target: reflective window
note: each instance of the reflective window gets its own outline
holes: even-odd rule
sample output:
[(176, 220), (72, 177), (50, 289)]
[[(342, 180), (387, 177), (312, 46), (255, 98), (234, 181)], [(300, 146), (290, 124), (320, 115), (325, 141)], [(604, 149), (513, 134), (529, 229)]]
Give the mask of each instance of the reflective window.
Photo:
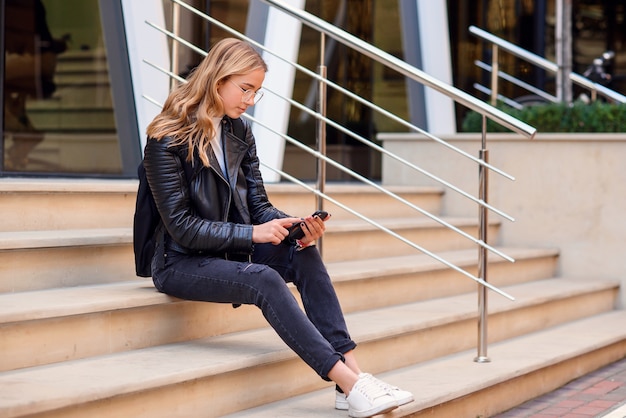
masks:
[(122, 173), (120, 149), (113, 109), (110, 81), (99, 10), (98, 0), (5, 0), (4, 24), (5, 46), (3, 104), (3, 172), (34, 173), (88, 174), (108, 175)]
[[(491, 46), (470, 34), (468, 30), (470, 25), (475, 25), (526, 50), (556, 62), (556, 42), (557, 2), (545, 0), (469, 0), (461, 2), (448, 0), (448, 7), (451, 35), (453, 71), (456, 86), (478, 97), (488, 99), (487, 95), (482, 94), (473, 86), (477, 82), (485, 86), (490, 85), (489, 74), (481, 70), (474, 64), (476, 59), (491, 63)], [(573, 0), (571, 4), (572, 40), (571, 58), (573, 71), (582, 74), (592, 69), (594, 60), (601, 57), (606, 50), (615, 52), (615, 58), (607, 62), (604, 69), (610, 76), (595, 80), (622, 94), (626, 93), (626, 6), (625, 2), (598, 0)], [(500, 71), (555, 95), (555, 76), (509, 54), (503, 53), (498, 56)], [(530, 92), (511, 83), (500, 82), (498, 88), (504, 96), (518, 100)], [(459, 126), (467, 109), (458, 107)], [(574, 97), (585, 91), (574, 88)], [(594, 79), (592, 71), (590, 78)]]
[[(326, 46), (327, 58), (325, 62), (328, 78), (352, 92), (394, 114), (404, 118), (408, 117), (406, 86), (404, 77), (342, 44), (328, 39)], [(347, 32), (395, 56), (403, 57), (400, 20), (398, 2), (381, 2), (357, 0), (333, 1), (318, 0), (306, 2), (306, 11), (338, 26)], [(327, 91), (327, 116), (333, 121), (367, 139), (376, 142), (376, 132), (388, 132), (401, 131), (405, 129), (367, 106), (329, 87)], [(328, 155), (365, 177), (376, 179), (380, 177), (380, 155), (349, 135), (328, 125), (326, 138)], [(303, 24), (298, 60), (300, 64), (314, 71), (319, 64), (320, 44), (319, 32)], [(290, 115), (289, 133), (303, 142), (313, 146), (316, 138), (316, 120), (294, 109)], [(315, 106), (314, 100), (317, 89), (317, 82), (301, 72), (297, 72), (293, 95), (294, 99), (311, 107)], [(333, 180), (352, 180), (351, 176), (328, 166), (327, 177)], [(314, 179), (316, 163), (314, 159), (305, 157), (311, 175)], [(285, 171), (297, 170), (287, 158)], [(299, 167), (306, 165), (298, 160)], [(306, 177), (305, 173), (298, 176)]]

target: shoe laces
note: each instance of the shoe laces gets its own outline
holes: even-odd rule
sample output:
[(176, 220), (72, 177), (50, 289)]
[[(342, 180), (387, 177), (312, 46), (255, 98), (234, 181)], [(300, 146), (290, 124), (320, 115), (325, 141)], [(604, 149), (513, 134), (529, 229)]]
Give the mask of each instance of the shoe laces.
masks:
[(393, 392), (391, 391), (399, 390), (399, 388), (383, 381), (368, 373), (363, 373), (362, 375), (364, 378), (373, 382), (380, 387), (380, 388), (388, 393)]
[(359, 384), (353, 389), (357, 389), (361, 393), (370, 400), (374, 400), (381, 397), (389, 395), (388, 391), (384, 390), (375, 380), (365, 376), (365, 378), (359, 380)]

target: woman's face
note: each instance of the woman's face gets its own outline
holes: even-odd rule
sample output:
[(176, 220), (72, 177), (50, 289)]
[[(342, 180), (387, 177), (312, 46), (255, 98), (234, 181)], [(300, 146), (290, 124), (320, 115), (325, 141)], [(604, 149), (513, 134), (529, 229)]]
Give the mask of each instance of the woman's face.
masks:
[(226, 80), (222, 81), (217, 90), (223, 101), (225, 114), (232, 118), (239, 118), (246, 110), (250, 106), (255, 105), (255, 95), (263, 94), (258, 91), (261, 87), (265, 77), (265, 71), (261, 68), (244, 75), (235, 75)]

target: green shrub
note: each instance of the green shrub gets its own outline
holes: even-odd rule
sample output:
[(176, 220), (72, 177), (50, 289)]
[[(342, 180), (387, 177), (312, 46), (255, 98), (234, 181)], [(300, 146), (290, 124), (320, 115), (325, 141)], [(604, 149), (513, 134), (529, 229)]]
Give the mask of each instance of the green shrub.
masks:
[[(503, 104), (497, 104), (498, 108), (508, 114), (536, 128), (538, 132), (565, 132), (570, 133), (591, 132), (595, 133), (604, 132), (626, 132), (626, 104), (610, 104), (598, 101), (588, 104), (578, 101), (571, 105), (561, 104), (543, 104), (528, 106), (519, 110)], [(482, 116), (474, 111), (469, 111), (463, 120), (462, 127), (462, 132), (482, 132)], [(487, 132), (510, 132), (509, 130), (497, 124), (488, 118), (487, 123)]]

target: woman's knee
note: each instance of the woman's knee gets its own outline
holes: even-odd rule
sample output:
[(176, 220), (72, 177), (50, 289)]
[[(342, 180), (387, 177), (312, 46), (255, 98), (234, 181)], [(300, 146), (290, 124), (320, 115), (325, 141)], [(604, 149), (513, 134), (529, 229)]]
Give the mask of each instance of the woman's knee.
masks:
[(282, 295), (291, 294), (284, 280), (278, 272), (270, 267), (262, 264), (248, 264), (244, 270), (240, 273), (250, 276), (247, 282), (254, 290), (257, 296), (257, 305), (262, 302), (262, 299), (267, 299), (280, 298), (285, 297)]
[[(314, 250), (316, 254), (307, 255), (303, 254), (292, 266), (295, 276), (294, 283), (301, 282), (330, 282), (330, 278), (327, 270), (316, 249)], [(309, 251), (306, 249), (301, 252)]]

